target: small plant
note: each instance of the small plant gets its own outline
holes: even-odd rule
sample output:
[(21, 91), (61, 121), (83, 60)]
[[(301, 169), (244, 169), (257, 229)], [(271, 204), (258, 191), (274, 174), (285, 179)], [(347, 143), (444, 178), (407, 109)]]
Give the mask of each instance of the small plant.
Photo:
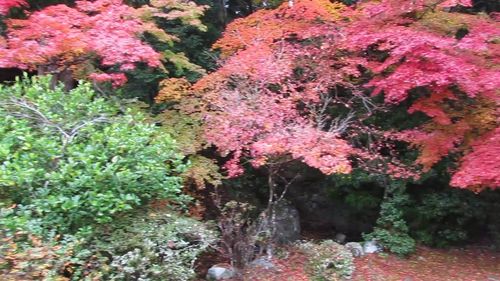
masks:
[(407, 256), (415, 251), (415, 240), (408, 235), (409, 229), (403, 217), (403, 213), (402, 209), (408, 201), (408, 195), (403, 193), (401, 188), (396, 188), (394, 191), (387, 195), (384, 201), (381, 205), (380, 216), (377, 221), (377, 225), (372, 233), (365, 235), (363, 235), (365, 240), (374, 240), (381, 244), (383, 247), (391, 252), (401, 256)]
[[(227, 256), (231, 262), (232, 266), (238, 269), (243, 269), (256, 255), (256, 248), (259, 241), (259, 234), (256, 227), (256, 223), (253, 218), (252, 213), (255, 207), (249, 204), (235, 201), (228, 201), (222, 208), (219, 207), (221, 212), (218, 221), (218, 225), (221, 232), (221, 237), (222, 249), (223, 254)], [(220, 202), (216, 205), (221, 206)]]
[(307, 271), (312, 280), (318, 281), (347, 280), (351, 278), (355, 268), (353, 261), (353, 257), (350, 251), (343, 246), (331, 240), (325, 240), (318, 244), (311, 242), (303, 242), (298, 244), (298, 248), (305, 253), (308, 258)]
[(25, 232), (19, 232), (12, 236), (5, 236), (5, 232), (0, 235), (2, 241), (0, 248), (0, 276), (2, 276), (2, 280), (8, 281), (23, 280), (68, 280), (63, 278), (62, 273), (67, 265), (74, 261), (72, 255), (76, 242), (72, 239), (62, 241), (57, 237), (53, 237), (49, 239), (43, 240), (41, 238)]

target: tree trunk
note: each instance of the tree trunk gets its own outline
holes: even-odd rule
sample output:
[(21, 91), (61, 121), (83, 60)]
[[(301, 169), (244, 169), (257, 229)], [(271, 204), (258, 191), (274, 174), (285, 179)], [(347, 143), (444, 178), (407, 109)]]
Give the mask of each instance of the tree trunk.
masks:
[(63, 83), (65, 91), (69, 91), (73, 89), (75, 86), (75, 82), (73, 78), (72, 72), (69, 68), (65, 68), (65, 69), (61, 71), (57, 68), (58, 67), (53, 65), (50, 65), (46, 66), (39, 66), (37, 69), (38, 75), (52, 75), (52, 77), (50, 87), (51, 89), (55, 89), (58, 83), (61, 82)]

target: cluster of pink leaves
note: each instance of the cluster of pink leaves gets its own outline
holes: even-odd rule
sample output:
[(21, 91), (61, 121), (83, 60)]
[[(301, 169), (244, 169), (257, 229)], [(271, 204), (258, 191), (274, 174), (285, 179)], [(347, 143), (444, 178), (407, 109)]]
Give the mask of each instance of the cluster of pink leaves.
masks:
[(387, 0), (381, 1), (370, 1), (363, 3), (361, 9), (364, 16), (372, 20), (388, 21), (405, 22), (401, 15), (408, 14), (430, 8), (449, 8), (457, 6), (472, 7), (472, 0), (417, 0), (409, 1)]
[[(120, 0), (98, 0), (96, 1), (77, 1), (75, 8), (64, 5), (54, 5), (33, 13), (25, 20), (8, 20), (8, 36), (0, 45), (0, 67), (15, 67), (25, 69), (34, 69), (42, 65), (49, 65), (63, 68), (75, 65), (91, 59), (95, 54), (103, 67), (119, 66), (120, 71), (127, 71), (135, 68), (136, 63), (142, 62), (151, 67), (158, 67), (161, 63), (161, 55), (140, 40), (140, 36), (149, 26), (140, 19), (136, 9), (126, 5)], [(123, 74), (97, 75), (91, 75), (100, 81), (107, 80), (113, 81), (114, 85), (119, 85), (126, 81)]]
[[(349, 89), (354, 98), (361, 98), (370, 112), (370, 102), (362, 98), (362, 89), (357, 85), (351, 83), (360, 77), (360, 66), (370, 70), (375, 76), (365, 85), (375, 95), (383, 93), (387, 104), (395, 106), (408, 99), (411, 91), (417, 88), (425, 88), (431, 94), (418, 97), (408, 109), (408, 113), (421, 112), (429, 116), (439, 129), (429, 130), (432, 126), (384, 135), (389, 139), (405, 140), (424, 149), (417, 162), (428, 169), (449, 153), (463, 151), (462, 144), (474, 125), (463, 119), (449, 116), (445, 105), (451, 101), (459, 103), (466, 99), (484, 99), (499, 103), (500, 74), (494, 66), (500, 64), (499, 47), (494, 42), (500, 32), (494, 19), (470, 16), (467, 24), (468, 34), (458, 39), (428, 30), (417, 24), (419, 18), (414, 15), (424, 13), (428, 10), (471, 5), (470, 1), (442, 1), (430, 0), (408, 1), (385, 0), (362, 3), (354, 10), (344, 9), (343, 14), (351, 19), (344, 24), (333, 20), (323, 4), (313, 1), (296, 1), (294, 7), (283, 6), (273, 11), (261, 11), (243, 20), (236, 21), (228, 27), (228, 32), (216, 46), (231, 55), (223, 67), (198, 83), (198, 89), (211, 88), (205, 94), (205, 99), (215, 111), (207, 115), (207, 139), (218, 147), (225, 155), (233, 153), (233, 159), (226, 164), (231, 177), (241, 173), (240, 158), (249, 158), (254, 167), (272, 163), (273, 158), (280, 155), (288, 155), (326, 173), (349, 172), (351, 168), (348, 158), (354, 156), (381, 163), (377, 150), (390, 147), (380, 138), (370, 149), (362, 151), (349, 145), (349, 135), (325, 131), (310, 109), (321, 105), (323, 94), (338, 86)], [(461, 187), (483, 186), (498, 187), (499, 161), (484, 161), (485, 157), (493, 157), (498, 149), (497, 134), (487, 133), (479, 138), (462, 160), (459, 170), (453, 176), (452, 184)], [(394, 161), (379, 170), (398, 176), (416, 176)], [(388, 54), (388, 58), (382, 61), (370, 58), (366, 53), (375, 50)], [(303, 78), (293, 77), (292, 70), (297, 66), (310, 72)], [(314, 44), (294, 44), (289, 42), (313, 39)], [(335, 100), (348, 108), (352, 104), (347, 100)], [(477, 176), (469, 175), (476, 167), (482, 167)], [(297, 19), (297, 15), (314, 15), (314, 20), (308, 17)], [(339, 55), (339, 50), (347, 51), (347, 55)], [(358, 130), (368, 129), (361, 125)]]
[(0, 15), (6, 15), (9, 11), (12, 8), (26, 6), (28, 5), (26, 1), (24, 0), (4, 0), (0, 1)]
[[(224, 165), (230, 177), (237, 176), (243, 172), (240, 160), (249, 158), (251, 163), (255, 168), (284, 159), (297, 159), (327, 174), (338, 173), (349, 173), (352, 168), (348, 157), (356, 152), (337, 132), (322, 130), (313, 118), (309, 117), (306, 110), (299, 110), (297, 106), (299, 101), (320, 102), (320, 95), (324, 89), (317, 83), (318, 88), (305, 91), (297, 91), (297, 86), (292, 78), (296, 55), (302, 51), (286, 41), (287, 32), (275, 32), (275, 38), (269, 38), (269, 33), (262, 33), (263, 39), (253, 38), (241, 45), (241, 49), (232, 55), (219, 70), (199, 81), (195, 87), (204, 91), (203, 97), (211, 109), (206, 116), (206, 131), (205, 136), (208, 142), (214, 144), (224, 156), (231, 154), (232, 158)], [(270, 19), (268, 28), (274, 29), (271, 25), (301, 28), (308, 32), (298, 33), (301, 39), (307, 38), (306, 33), (316, 37), (314, 26), (318, 15), (326, 15), (319, 5), (314, 5), (313, 1), (296, 1), (297, 5), (291, 8), (284, 6), (273, 12), (263, 13), (262, 17)], [(246, 33), (245, 27), (238, 31), (241, 22), (235, 22), (233, 26), (228, 26), (231, 33), (226, 36), (235, 36)], [(312, 15), (313, 19), (307, 18), (296, 18), (299, 10), (301, 15)], [(231, 43), (233, 38), (225, 39)], [(271, 89), (273, 85), (279, 89)]]
[(236, 176), (243, 172), (239, 162), (241, 157), (251, 157), (251, 164), (255, 167), (273, 163), (275, 157), (289, 155), (294, 159), (300, 159), (309, 166), (317, 168), (326, 174), (350, 172), (351, 167), (347, 158), (354, 150), (336, 134), (319, 130), (308, 120), (300, 116), (295, 107), (295, 102), (281, 97), (264, 89), (258, 89), (259, 93), (244, 92), (252, 90), (240, 88), (236, 90), (224, 92), (222, 99), (211, 103), (220, 111), (208, 115), (206, 120), (207, 128), (205, 136), (208, 141), (216, 145), (223, 154), (233, 153), (233, 159), (227, 162), (226, 167), (230, 176)]
[[(274, 10), (271, 11), (266, 9), (259, 10), (244, 18), (237, 19), (227, 26), (224, 32), (224, 36), (214, 44), (214, 48), (220, 48), (224, 57), (231, 55), (238, 50), (248, 49), (256, 44), (267, 45), (271, 45), (275, 42), (287, 38), (302, 39), (313, 38), (319, 36), (325, 36), (331, 23), (337, 19), (335, 15), (338, 11), (338, 6), (327, 0), (303, 0), (294, 2), (293, 8), (287, 4), (283, 4)], [(318, 24), (318, 19), (324, 24)]]
[(409, 113), (421, 112), (432, 118), (435, 123), (441, 125), (451, 125), (452, 123), (451, 118), (444, 111), (440, 104), (441, 103), (447, 100), (457, 100), (457, 97), (453, 93), (453, 92), (446, 88), (438, 89), (440, 88), (433, 88), (434, 92), (431, 96), (427, 97), (422, 97), (416, 100), (411, 106), (408, 110)]
[(395, 134), (398, 139), (406, 141), (422, 149), (421, 154), (416, 162), (424, 167), (424, 171), (428, 170), (441, 159), (451, 152), (455, 152), (458, 145), (463, 141), (464, 135), (470, 128), (466, 122), (462, 122), (455, 124), (448, 131), (438, 130), (433, 130), (429, 132), (417, 129), (403, 131)]
[(493, 132), (488, 133), (475, 141), (472, 147), (472, 151), (463, 157), (461, 165), (458, 171), (453, 175), (451, 183), (452, 185), (463, 188), (487, 186), (494, 187), (500, 187), (500, 128), (497, 127)]
[[(382, 62), (375, 60), (368, 61), (362, 65), (374, 72), (375, 76), (366, 86), (374, 88), (373, 95), (383, 93), (386, 103), (396, 105), (408, 99), (411, 90), (420, 87), (430, 90), (430, 96), (423, 96), (417, 99), (409, 109), (409, 113), (420, 111), (431, 117), (438, 126), (446, 126), (450, 128), (431, 131), (423, 128), (402, 132), (398, 136), (413, 144), (424, 148), (418, 162), (427, 169), (451, 152), (456, 152), (473, 125), (469, 126), (465, 120), (452, 120), (445, 110), (447, 102), (452, 100), (456, 102), (462, 97), (450, 88), (456, 87), (470, 99), (483, 99), (492, 101), (499, 106), (500, 73), (496, 67), (500, 62), (500, 47), (495, 43), (500, 33), (498, 22), (484, 17), (477, 17), (467, 23), (468, 34), (459, 39), (432, 32), (419, 27), (411, 13), (423, 13), (430, 7), (451, 7), (456, 5), (471, 6), (470, 1), (405, 1), (385, 0), (378, 3), (372, 2), (361, 6), (351, 14), (356, 20), (344, 29), (345, 35), (342, 47), (357, 53), (365, 52), (372, 48), (386, 53), (390, 56)], [(494, 132), (488, 133), (478, 139), (472, 147), (472, 152), (466, 154), (461, 161), (460, 167), (453, 176), (452, 185), (464, 188), (480, 189), (486, 187), (496, 188), (500, 186), (498, 179), (500, 168), (497, 159), (499, 144), (497, 136), (498, 128)]]
[[(350, 49), (364, 50), (371, 46), (378, 44), (378, 51), (389, 51), (390, 57), (380, 64), (373, 63), (370, 67), (378, 74), (392, 67), (396, 66), (395, 70), (387, 76), (380, 76), (373, 80), (367, 85), (375, 88), (374, 95), (384, 92), (386, 101), (390, 103), (399, 103), (408, 97), (409, 90), (419, 87), (427, 86), (434, 91), (453, 85), (459, 86), (470, 97), (481, 95), (494, 96), (496, 91), (500, 86), (500, 73), (496, 71), (477, 64), (476, 57), (478, 52), (496, 52), (496, 49), (490, 50), (485, 43), (497, 36), (490, 30), (485, 34), (483, 29), (472, 29), (471, 33), (459, 41), (455, 39), (413, 29), (403, 26), (367, 27), (363, 25), (357, 26), (353, 25), (345, 43)], [(500, 32), (497, 25), (486, 22), (486, 29), (492, 29)]]
[[(378, 173), (388, 173), (396, 177), (416, 177), (415, 173), (392, 156), (380, 155), (380, 150), (395, 149), (383, 141), (381, 132), (361, 124), (362, 119), (370, 116), (373, 105), (360, 88), (349, 81), (359, 79), (361, 74), (358, 66), (370, 64), (366, 58), (339, 55), (338, 51), (345, 46), (345, 34), (339, 31), (339, 25), (332, 14), (325, 12), (325, 3), (305, 1), (296, 1), (292, 8), (285, 4), (273, 11), (261, 11), (245, 19), (236, 21), (228, 26), (228, 33), (215, 45), (231, 55), (220, 69), (199, 81), (194, 87), (203, 92), (203, 97), (211, 109), (206, 116), (206, 139), (217, 147), (224, 156), (232, 153), (232, 159), (225, 164), (230, 177), (242, 174), (241, 159), (250, 159), (250, 163), (256, 167), (288, 159), (298, 159), (326, 174), (339, 173), (348, 173), (353, 169), (350, 159), (357, 158), (357, 164)], [(352, 130), (337, 130), (325, 110), (333, 106), (340, 106), (348, 110), (354, 106), (355, 101), (366, 106), (365, 114), (356, 114), (355, 126), (349, 125)], [(366, 133), (379, 135), (378, 140), (374, 140), (366, 147), (352, 146), (353, 141)], [(344, 98), (337, 96), (337, 86), (351, 92), (352, 96)], [(296, 76), (293, 69), (301, 69), (302, 75)], [(311, 16), (297, 18), (298, 14)], [(307, 41), (316, 42), (312, 44), (303, 44)]]

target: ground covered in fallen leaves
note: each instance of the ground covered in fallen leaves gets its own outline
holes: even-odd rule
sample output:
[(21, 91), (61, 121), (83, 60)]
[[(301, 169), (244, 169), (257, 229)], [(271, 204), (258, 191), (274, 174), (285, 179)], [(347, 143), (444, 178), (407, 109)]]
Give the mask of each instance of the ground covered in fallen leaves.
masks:
[(271, 270), (267, 270), (260, 268), (250, 268), (244, 272), (243, 280), (246, 281), (309, 281), (311, 280), (306, 273), (305, 269), (306, 259), (305, 255), (299, 252), (293, 250), (285, 257), (287, 258), (277, 259), (272, 262), (276, 265), (276, 268)]
[[(357, 281), (500, 281), (500, 252), (495, 252), (478, 247), (462, 249), (434, 249), (423, 247), (419, 247), (416, 253), (406, 259), (384, 253), (367, 255), (355, 260), (356, 270), (352, 280)], [(243, 280), (250, 281), (310, 281), (304, 269), (306, 261), (305, 256), (297, 252), (291, 252), (286, 258), (274, 260), (277, 269), (269, 270), (255, 268), (247, 270), (244, 274)]]
[(454, 249), (446, 250), (434, 249), (419, 247), (417, 252), (407, 259), (403, 259), (390, 255), (380, 254), (368, 255), (355, 260), (356, 270), (353, 280), (358, 281), (457, 281), (500, 281), (500, 253), (490, 251), (480, 248)]

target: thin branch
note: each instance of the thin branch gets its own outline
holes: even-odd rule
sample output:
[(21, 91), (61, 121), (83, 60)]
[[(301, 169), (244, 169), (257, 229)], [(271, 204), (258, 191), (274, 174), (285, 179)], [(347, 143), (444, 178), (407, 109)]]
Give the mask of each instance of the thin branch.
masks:
[[(291, 180), (287, 182), (283, 191), (280, 196), (275, 202), (276, 203), (282, 200), (286, 194), (288, 190), (290, 185), (301, 175), (297, 173)], [(281, 175), (280, 178), (284, 179)]]
[(333, 133), (340, 134), (346, 131), (347, 129), (353, 121), (352, 120), (354, 119), (355, 115), (353, 111), (350, 111), (345, 118), (338, 117), (331, 121), (330, 127), (328, 131)]
[(8, 107), (12, 108), (9, 113), (13, 116), (34, 121), (38, 126), (53, 128), (61, 134), (63, 144), (62, 151), (64, 152), (67, 145), (74, 140), (81, 130), (87, 126), (110, 121), (107, 117), (103, 115), (95, 117), (89, 120), (85, 120), (75, 125), (69, 129), (64, 129), (64, 124), (60, 124), (53, 121), (37, 108), (36, 105), (30, 103), (24, 99), (12, 97), (9, 102), (0, 103), (0, 106), (6, 107), (8, 111)]

